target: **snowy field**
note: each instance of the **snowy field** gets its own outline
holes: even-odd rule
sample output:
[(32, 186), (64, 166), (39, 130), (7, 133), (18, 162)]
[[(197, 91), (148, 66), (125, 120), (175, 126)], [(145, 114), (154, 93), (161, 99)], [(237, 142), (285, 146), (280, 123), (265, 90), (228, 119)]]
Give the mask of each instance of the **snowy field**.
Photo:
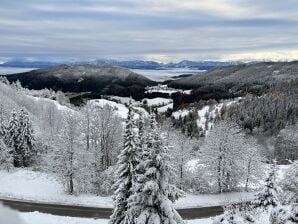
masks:
[(174, 69), (158, 70), (140, 69), (130, 69), (133, 71), (155, 81), (163, 81), (171, 79), (174, 79), (171, 77), (176, 76), (178, 76), (184, 74), (193, 74), (205, 71), (205, 70), (184, 69)]
[[(108, 224), (109, 220), (105, 219), (93, 219), (81, 218), (67, 217), (50, 215), (37, 212), (32, 212), (34, 213), (20, 213), (20, 218), (24, 223), (21, 224)], [(186, 220), (186, 224), (209, 224), (213, 223), (211, 218), (208, 218), (206, 219)]]
[[(17, 169), (10, 172), (4, 171), (0, 171), (0, 198), (6, 198), (19, 199), (29, 201), (43, 202), (64, 204), (71, 205), (77, 205), (98, 207), (105, 208), (112, 208), (113, 206), (112, 198), (110, 197), (97, 196), (89, 194), (82, 194), (78, 196), (73, 196), (65, 194), (63, 186), (54, 175), (47, 174), (39, 172), (21, 169)], [(176, 202), (175, 207), (179, 208), (204, 207), (218, 205), (223, 205), (235, 202), (251, 200), (255, 193), (245, 193), (235, 192), (237, 193), (215, 194), (207, 194), (195, 195), (187, 194), (186, 197), (180, 199)]]

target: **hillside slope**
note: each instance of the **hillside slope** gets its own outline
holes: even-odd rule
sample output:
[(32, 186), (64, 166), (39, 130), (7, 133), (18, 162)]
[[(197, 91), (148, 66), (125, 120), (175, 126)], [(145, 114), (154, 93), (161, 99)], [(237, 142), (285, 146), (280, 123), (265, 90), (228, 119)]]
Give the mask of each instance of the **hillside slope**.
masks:
[(276, 82), (284, 80), (289, 80), (293, 79), (298, 78), (298, 60), (293, 62), (265, 62), (253, 64), (245, 64), (223, 67), (211, 69), (211, 70), (188, 77), (177, 80), (174, 80), (169, 83), (169, 86), (176, 87), (191, 88), (195, 88), (205, 86), (216, 86), (225, 85), (241, 87), (246, 86), (250, 87), (251, 86), (263, 85), (267, 84), (269, 85)]
[(15, 74), (7, 76), (8, 81), (15, 81), (19, 80), (24, 87), (31, 89), (37, 89), (50, 88), (56, 91), (59, 90), (66, 92), (90, 92), (96, 94), (131, 95), (136, 89), (141, 90), (146, 86), (150, 86), (155, 84), (155, 82), (145, 77), (124, 68), (112, 66), (99, 66), (87, 64), (83, 64), (81, 65), (62, 65), (49, 68), (35, 70), (28, 72)]

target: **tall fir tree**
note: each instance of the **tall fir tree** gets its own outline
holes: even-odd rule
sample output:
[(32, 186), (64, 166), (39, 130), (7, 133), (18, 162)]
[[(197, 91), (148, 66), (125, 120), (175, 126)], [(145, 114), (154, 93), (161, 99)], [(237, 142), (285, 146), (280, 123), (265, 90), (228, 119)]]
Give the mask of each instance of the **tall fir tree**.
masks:
[(2, 138), (5, 134), (5, 130), (6, 128), (4, 122), (4, 108), (3, 104), (0, 104), (0, 138), (2, 135)]
[(6, 145), (1, 137), (0, 138), (0, 169), (5, 169), (9, 171), (13, 166), (13, 157), (11, 149)]
[(132, 215), (134, 214), (128, 211), (128, 198), (132, 195), (133, 191), (132, 187), (133, 187), (135, 180), (135, 171), (139, 161), (138, 155), (140, 150), (138, 140), (138, 130), (135, 124), (134, 119), (134, 114), (133, 109), (130, 103), (128, 114), (126, 121), (124, 139), (124, 145), (123, 149), (120, 153), (117, 164), (118, 168), (116, 174), (116, 182), (114, 186), (115, 190), (113, 198), (114, 200), (114, 208), (113, 213), (110, 219), (109, 224), (133, 224), (135, 219)]
[(7, 147), (11, 148), (14, 151), (12, 151), (14, 163), (15, 168), (16, 167), (20, 167), (23, 162), (22, 161), (21, 153), (20, 150), (19, 133), (19, 122), (17, 113), (14, 111), (12, 111), (11, 114), (10, 119), (7, 126), (5, 131), (4, 142), (5, 143)]
[(279, 191), (278, 187), (276, 183), (276, 163), (274, 162), (271, 166), (270, 170), (267, 177), (265, 181), (265, 185), (262, 191), (256, 195), (256, 198), (253, 202), (252, 200), (252, 207), (257, 208), (269, 209), (267, 208), (269, 207), (275, 207), (279, 205), (280, 204), (279, 201), (278, 196), (277, 196)]
[(19, 142), (20, 153), (22, 158), (23, 165), (22, 163), (21, 165), (26, 167), (30, 165), (29, 163), (32, 156), (36, 153), (35, 148), (35, 140), (33, 132), (32, 124), (30, 119), (29, 114), (25, 109), (21, 109), (19, 117), (19, 130), (18, 137), (17, 141)]
[(136, 218), (133, 223), (142, 224), (179, 224), (184, 223), (182, 218), (174, 208), (173, 203), (180, 195), (180, 191), (168, 182), (169, 175), (173, 174), (173, 169), (169, 163), (168, 156), (168, 148), (163, 143), (163, 138), (161, 137), (161, 133), (158, 127), (154, 114), (152, 114), (150, 118), (150, 128), (142, 156), (142, 161), (139, 165), (137, 170), (137, 181), (133, 183), (135, 184), (133, 189), (134, 193), (129, 200), (129, 208), (131, 212)]

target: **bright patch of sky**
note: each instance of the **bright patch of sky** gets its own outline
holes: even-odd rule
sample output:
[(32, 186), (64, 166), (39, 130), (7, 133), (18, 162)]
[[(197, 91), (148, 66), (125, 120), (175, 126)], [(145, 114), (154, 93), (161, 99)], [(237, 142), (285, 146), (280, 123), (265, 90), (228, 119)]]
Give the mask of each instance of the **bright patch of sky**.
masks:
[(298, 59), (298, 1), (294, 0), (273, 1), (269, 0), (144, 0), (30, 0), (23, 1), (12, 0), (1, 0), (0, 17), (0, 62), (8, 58), (22, 57), (55, 59), (76, 58), (84, 59), (97, 58), (111, 58), (123, 60), (140, 59), (162, 61), (160, 62), (178, 61), (183, 59), (198, 60), (291, 60)]

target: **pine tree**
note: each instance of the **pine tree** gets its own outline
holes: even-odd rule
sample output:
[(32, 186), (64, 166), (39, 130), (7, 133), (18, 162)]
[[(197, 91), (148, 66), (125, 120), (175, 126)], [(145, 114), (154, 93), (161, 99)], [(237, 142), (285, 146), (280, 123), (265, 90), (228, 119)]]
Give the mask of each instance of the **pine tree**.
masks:
[(22, 162), (19, 140), (18, 135), (19, 137), (19, 123), (17, 114), (14, 110), (11, 114), (11, 115), (10, 119), (6, 128), (4, 139), (4, 144), (5, 142), (6, 146), (13, 149), (13, 154), (14, 166), (17, 167), (21, 166)]
[(4, 142), (0, 136), (0, 169), (5, 169), (9, 171), (13, 166), (13, 158), (12, 154), (11, 149), (6, 146)]
[(132, 188), (135, 180), (135, 169), (139, 162), (139, 158), (138, 157), (139, 153), (138, 140), (138, 132), (134, 122), (134, 114), (133, 109), (131, 103), (129, 106), (129, 110), (126, 122), (124, 138), (124, 146), (119, 156), (117, 165), (118, 167), (116, 175), (116, 182), (114, 186), (115, 190), (113, 200), (114, 198), (114, 209), (109, 224), (130, 224), (134, 223), (134, 218), (132, 212), (128, 212), (128, 200), (133, 192)]
[(278, 192), (278, 188), (276, 182), (276, 164), (274, 163), (271, 167), (270, 171), (267, 178), (266, 177), (264, 189), (259, 193), (258, 193), (256, 197), (258, 197), (253, 201), (252, 202), (252, 206), (255, 208), (262, 208), (266, 209), (271, 206), (274, 207), (275, 207), (279, 205), (279, 201), (277, 196)]
[(2, 135), (2, 138), (5, 134), (5, 127), (6, 129), (4, 122), (4, 109), (3, 104), (0, 104), (0, 138)]
[(160, 131), (157, 125), (154, 114), (152, 114), (150, 120), (150, 129), (146, 141), (146, 145), (142, 155), (142, 161), (138, 167), (137, 178), (137, 182), (134, 183), (134, 195), (130, 196), (129, 205), (130, 209), (134, 211), (135, 216), (138, 216), (134, 223), (141, 224), (145, 223), (148, 224), (177, 224), (184, 223), (180, 216), (173, 206), (173, 202), (180, 196), (180, 192), (177, 188), (170, 184), (168, 178), (174, 172), (168, 161), (168, 148), (164, 146)]
[(19, 132), (17, 141), (19, 142), (19, 146), (23, 164), (20, 165), (27, 167), (29, 165), (29, 161), (32, 156), (36, 153), (34, 145), (35, 145), (35, 137), (34, 139), (32, 124), (30, 120), (28, 112), (23, 109), (21, 109), (19, 117)]

